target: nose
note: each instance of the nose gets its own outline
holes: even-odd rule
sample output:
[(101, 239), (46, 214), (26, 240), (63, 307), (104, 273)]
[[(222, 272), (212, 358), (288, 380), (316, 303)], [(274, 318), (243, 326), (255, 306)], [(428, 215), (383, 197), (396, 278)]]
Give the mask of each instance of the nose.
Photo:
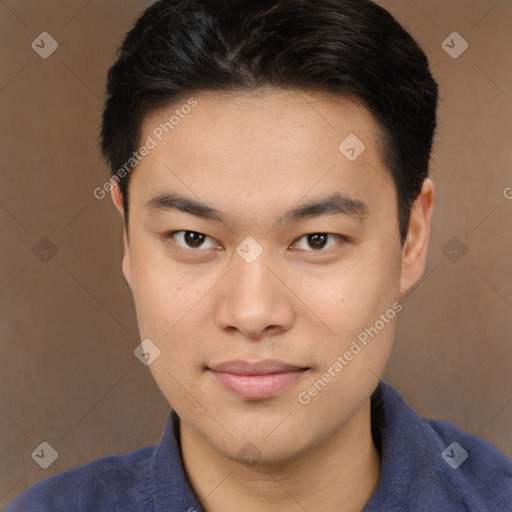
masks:
[(286, 285), (285, 276), (272, 266), (262, 254), (255, 262), (248, 263), (241, 258), (234, 262), (234, 267), (222, 281), (216, 313), (216, 320), (218, 325), (225, 330), (240, 333), (245, 337), (255, 341), (288, 330), (292, 326), (295, 315), (292, 300), (293, 294)]

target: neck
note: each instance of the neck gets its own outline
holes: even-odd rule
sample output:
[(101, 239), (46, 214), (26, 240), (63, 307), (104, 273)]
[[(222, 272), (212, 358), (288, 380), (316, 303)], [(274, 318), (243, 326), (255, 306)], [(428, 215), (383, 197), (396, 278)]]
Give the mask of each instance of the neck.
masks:
[(218, 452), (184, 422), (180, 420), (180, 439), (185, 467), (191, 484), (206, 512), (233, 512), (243, 510), (247, 512), (296, 512), (306, 510), (310, 512), (361, 512), (371, 496), (378, 482), (380, 473), (380, 459), (371, 434), (370, 401), (369, 399), (346, 426), (321, 444), (285, 463), (273, 465), (245, 465), (228, 458)]

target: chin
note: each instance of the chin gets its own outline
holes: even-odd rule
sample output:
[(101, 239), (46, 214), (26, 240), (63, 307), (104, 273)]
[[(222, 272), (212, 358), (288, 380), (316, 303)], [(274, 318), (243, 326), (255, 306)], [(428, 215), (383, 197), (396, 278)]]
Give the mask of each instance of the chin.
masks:
[(290, 463), (295, 458), (299, 456), (302, 452), (296, 444), (292, 445), (286, 445), (282, 442), (270, 443), (263, 438), (261, 441), (250, 441), (243, 443), (241, 448), (237, 451), (233, 453), (225, 454), (228, 458), (246, 466), (255, 468), (259, 466), (284, 466)]

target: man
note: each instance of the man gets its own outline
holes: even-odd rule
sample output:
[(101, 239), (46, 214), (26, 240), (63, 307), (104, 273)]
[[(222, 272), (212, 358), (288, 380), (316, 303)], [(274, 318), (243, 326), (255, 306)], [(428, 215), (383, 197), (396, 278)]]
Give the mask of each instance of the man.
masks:
[(435, 192), (427, 173), (436, 121), (437, 88), (423, 51), (386, 10), (367, 0), (161, 0), (147, 9), (126, 37), (119, 58), (110, 71), (102, 131), (102, 149), (112, 171), (111, 186), (95, 189), (97, 197), (108, 190), (125, 223), (123, 273), (133, 292), (144, 356), (156, 381), (172, 408), (159, 445), (101, 459), (41, 481), (12, 503), (7, 512), (24, 511), (297, 511), (512, 511), (512, 462), (494, 447), (448, 423), (420, 418), (392, 387), (380, 381), (392, 349), (401, 295), (417, 282), (424, 271)]

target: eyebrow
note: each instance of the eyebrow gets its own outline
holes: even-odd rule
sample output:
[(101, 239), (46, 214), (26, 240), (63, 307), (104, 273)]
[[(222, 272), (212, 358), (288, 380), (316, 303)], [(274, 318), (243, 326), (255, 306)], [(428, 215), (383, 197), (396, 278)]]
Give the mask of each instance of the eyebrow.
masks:
[[(343, 215), (362, 220), (367, 217), (369, 210), (367, 205), (361, 201), (340, 193), (333, 193), (328, 196), (312, 200), (302, 204), (284, 213), (277, 222), (292, 223), (327, 215)], [(226, 218), (222, 213), (201, 201), (175, 193), (163, 193), (147, 201), (144, 205), (146, 209), (154, 211), (168, 211), (175, 210), (190, 214), (203, 219), (226, 223)]]

